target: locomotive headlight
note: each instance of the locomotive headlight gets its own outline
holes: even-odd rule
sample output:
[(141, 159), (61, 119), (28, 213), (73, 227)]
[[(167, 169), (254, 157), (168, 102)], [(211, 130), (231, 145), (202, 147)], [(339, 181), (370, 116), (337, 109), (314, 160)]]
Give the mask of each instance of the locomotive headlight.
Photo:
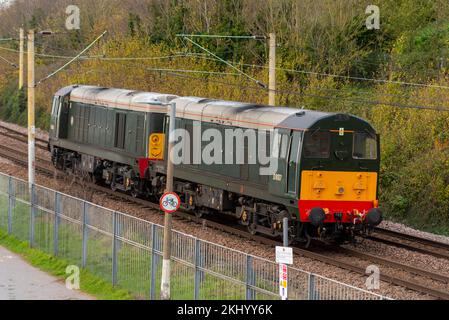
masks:
[(157, 144), (159, 143), (160, 139), (157, 135), (153, 135), (151, 138), (152, 143)]

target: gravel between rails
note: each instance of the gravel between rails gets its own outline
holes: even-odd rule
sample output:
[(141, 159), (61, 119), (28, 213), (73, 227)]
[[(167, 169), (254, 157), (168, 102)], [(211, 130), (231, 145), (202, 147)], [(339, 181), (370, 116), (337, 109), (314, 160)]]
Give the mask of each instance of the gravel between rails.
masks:
[[(163, 224), (163, 213), (150, 209), (146, 209), (136, 204), (126, 203), (111, 199), (97, 192), (87, 190), (76, 184), (71, 184), (64, 181), (52, 179), (38, 174), (36, 178), (38, 184), (81, 198), (114, 210), (124, 212), (155, 223)], [(269, 259), (274, 261), (274, 249), (269, 246), (251, 241), (241, 241), (241, 238), (222, 232), (204, 227), (200, 227), (196, 224), (182, 220), (174, 220), (175, 229), (221, 245)], [(366, 277), (304, 257), (296, 257), (294, 266), (303, 270), (316, 273), (360, 288), (365, 288)], [(429, 265), (428, 257), (405, 250), (391, 247), (377, 243), (369, 244), (365, 241), (359, 248), (381, 256), (387, 254), (394, 258), (404, 256), (404, 261), (410, 263), (411, 259), (418, 261), (422, 264)], [(385, 295), (395, 299), (432, 299), (432, 298), (407, 289), (382, 282), (380, 290), (374, 290), (373, 292)], [(6, 160), (0, 160), (0, 171), (27, 180), (27, 169), (17, 166)], [(14, 146), (21, 149), (25, 148), (23, 143), (4, 137), (0, 135), (0, 144), (7, 143), (8, 146)], [(443, 266), (443, 261), (433, 261), (430, 265), (434, 265), (436, 270), (440, 270), (438, 265)], [(11, 126), (17, 130), (27, 130), (18, 126)], [(353, 261), (354, 258), (342, 256), (341, 258)], [(42, 150), (41, 156), (50, 156)], [(368, 266), (367, 262), (360, 261), (361, 265)], [(41, 138), (47, 138), (43, 134)]]
[(406, 234), (413, 236), (419, 237), (430, 240), (444, 243), (449, 244), (449, 237), (447, 236), (439, 235), (423, 231), (417, 230), (402, 224), (390, 221), (383, 221), (379, 227), (389, 230), (400, 232)]
[[(357, 251), (368, 253), (382, 257), (391, 259), (404, 264), (408, 264), (416, 267), (425, 269), (432, 272), (437, 272), (447, 276), (449, 276), (449, 261), (443, 258), (439, 258), (397, 247), (366, 239), (355, 247)], [(347, 244), (343, 247), (349, 247)], [(352, 245), (351, 248), (355, 248)]]

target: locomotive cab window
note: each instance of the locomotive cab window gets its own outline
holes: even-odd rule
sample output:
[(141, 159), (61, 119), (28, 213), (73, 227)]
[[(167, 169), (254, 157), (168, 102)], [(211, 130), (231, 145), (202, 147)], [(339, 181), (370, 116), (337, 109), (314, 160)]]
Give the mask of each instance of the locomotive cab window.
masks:
[(59, 110), (58, 111), (59, 105), (59, 97), (57, 96), (55, 96), (53, 101), (52, 110), (52, 114), (56, 116)]
[(353, 149), (353, 159), (373, 160), (377, 160), (377, 139), (375, 135), (367, 132), (357, 132), (354, 134)]
[(287, 188), (289, 193), (295, 194), (297, 193), (298, 177), (298, 167), (300, 151), (302, 136), (302, 132), (297, 132), (297, 131), (292, 134), (290, 146), (290, 152), (288, 164), (288, 183)]
[(115, 135), (115, 147), (120, 149), (124, 149), (125, 147), (125, 143), (126, 123), (126, 114), (121, 113), (117, 113), (116, 115), (116, 119), (115, 128), (116, 126)]
[(330, 154), (330, 147), (331, 141), (330, 136), (330, 132), (326, 131), (314, 131), (310, 132), (306, 132), (304, 142), (304, 158), (317, 158), (324, 159), (329, 158)]

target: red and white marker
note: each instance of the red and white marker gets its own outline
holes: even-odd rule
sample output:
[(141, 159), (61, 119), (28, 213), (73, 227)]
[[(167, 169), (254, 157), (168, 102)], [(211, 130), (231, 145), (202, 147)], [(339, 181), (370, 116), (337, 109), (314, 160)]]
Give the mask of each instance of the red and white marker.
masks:
[(176, 193), (172, 192), (168, 192), (163, 194), (163, 195), (160, 199), (160, 209), (163, 211), (168, 214), (172, 214), (179, 210), (181, 202), (180, 198)]

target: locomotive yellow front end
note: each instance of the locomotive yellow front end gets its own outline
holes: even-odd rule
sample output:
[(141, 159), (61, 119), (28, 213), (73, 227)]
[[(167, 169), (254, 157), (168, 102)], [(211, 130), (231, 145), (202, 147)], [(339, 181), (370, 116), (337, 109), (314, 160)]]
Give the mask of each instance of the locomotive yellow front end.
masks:
[(310, 171), (306, 170), (302, 172), (301, 183), (301, 192), (299, 204), (300, 216), (302, 221), (309, 221), (317, 227), (326, 224), (331, 223), (354, 224), (367, 224), (371, 226), (378, 225), (381, 221), (381, 215), (378, 208), (377, 191), (377, 184), (378, 176), (377, 172), (344, 172), (322, 171)]
[(307, 226), (306, 231), (312, 236), (342, 240), (353, 239), (354, 234), (363, 234), (382, 222), (382, 213), (379, 208), (378, 193), (379, 170), (380, 164), (379, 137), (367, 122), (351, 116), (338, 116), (316, 125), (318, 127), (307, 130), (304, 136), (300, 174), (299, 215), (300, 221)]

